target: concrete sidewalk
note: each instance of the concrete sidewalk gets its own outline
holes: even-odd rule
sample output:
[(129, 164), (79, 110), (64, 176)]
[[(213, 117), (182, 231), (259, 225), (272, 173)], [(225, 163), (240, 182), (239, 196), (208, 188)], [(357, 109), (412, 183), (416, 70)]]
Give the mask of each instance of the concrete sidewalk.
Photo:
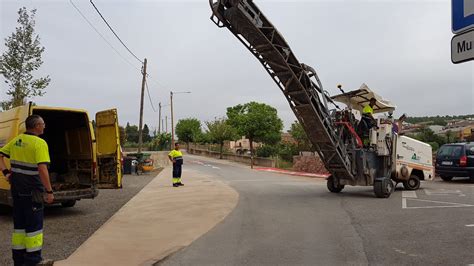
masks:
[(211, 179), (196, 171), (183, 169), (183, 182), (186, 186), (175, 188), (171, 186), (171, 170), (167, 167), (153, 180), (103, 225), (68, 258), (62, 261), (57, 262), (53, 265), (151, 265), (192, 242), (207, 232), (226, 217), (236, 205), (238, 200), (238, 193), (228, 186), (217, 180)]

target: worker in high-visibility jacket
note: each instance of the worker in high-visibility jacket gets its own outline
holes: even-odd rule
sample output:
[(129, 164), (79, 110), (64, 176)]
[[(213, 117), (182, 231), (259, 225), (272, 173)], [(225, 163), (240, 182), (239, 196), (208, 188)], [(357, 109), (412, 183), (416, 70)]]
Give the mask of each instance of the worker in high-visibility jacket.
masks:
[(173, 181), (173, 187), (175, 187), (184, 186), (184, 185), (181, 181), (181, 177), (183, 161), (183, 156), (181, 150), (180, 152), (180, 147), (179, 143), (175, 143), (174, 151), (173, 149), (168, 155), (169, 159), (173, 164), (173, 173), (172, 171), (173, 178), (172, 183)]
[(375, 98), (371, 98), (368, 105), (364, 106), (362, 113), (362, 119), (366, 122), (367, 126), (368, 129), (372, 129), (371, 128), (376, 126), (377, 124), (377, 123), (373, 115), (374, 111), (374, 109), (373, 109), (376, 105), (377, 100)]
[(371, 98), (368, 105), (364, 106), (362, 114), (370, 117), (373, 118), (373, 114), (374, 110), (372, 109), (374, 108), (376, 104), (376, 100), (375, 98)]
[[(41, 252), (43, 244), (43, 214), (44, 200), (48, 203), (52, 203), (54, 199), (47, 166), (50, 162), (48, 147), (46, 141), (37, 136), (42, 135), (45, 128), (45, 124), (42, 118), (37, 115), (31, 115), (25, 120), (26, 132), (17, 136), (0, 149), (0, 169), (11, 185), (11, 193), (13, 201), (13, 214), (14, 230), (12, 236), (12, 256), (14, 261), (14, 265), (36, 265), (42, 261)], [(6, 157), (10, 159), (11, 169), (7, 169), (4, 159)]]

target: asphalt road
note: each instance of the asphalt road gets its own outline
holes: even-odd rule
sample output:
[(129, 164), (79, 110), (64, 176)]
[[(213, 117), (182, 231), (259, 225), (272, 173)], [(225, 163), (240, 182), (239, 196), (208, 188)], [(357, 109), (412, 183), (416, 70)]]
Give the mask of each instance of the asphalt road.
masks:
[[(98, 197), (92, 200), (85, 199), (77, 202), (75, 206), (71, 208), (63, 208), (60, 206), (53, 206), (45, 209), (44, 235), (43, 257), (46, 259), (61, 260), (66, 258), (71, 254), (105, 222), (158, 174), (159, 172), (150, 173), (138, 176), (134, 175), (128, 175), (124, 176), (122, 189), (118, 189), (100, 190)], [(0, 265), (13, 265), (11, 258), (11, 247), (10, 242), (13, 225), (10, 208), (0, 208)]]
[(186, 156), (185, 166), (205, 173), (210, 177), (225, 181), (239, 193), (239, 203), (232, 213), (221, 223), (187, 247), (161, 261), (158, 265), (360, 265), (468, 265), (474, 262), (474, 184), (467, 181), (456, 181), (448, 183), (439, 180), (422, 183), (422, 189), (415, 192), (403, 191), (401, 184), (389, 199), (375, 198), (371, 187), (347, 187), (339, 195), (327, 192), (325, 180), (290, 176), (253, 170), (240, 166), (200, 157)]

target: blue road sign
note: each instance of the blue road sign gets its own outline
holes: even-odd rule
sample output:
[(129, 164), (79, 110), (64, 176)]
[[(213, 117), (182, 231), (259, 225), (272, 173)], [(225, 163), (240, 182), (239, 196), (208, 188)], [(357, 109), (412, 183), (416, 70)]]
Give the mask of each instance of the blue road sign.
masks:
[(474, 27), (474, 0), (452, 0), (452, 30), (455, 34), (466, 30)]

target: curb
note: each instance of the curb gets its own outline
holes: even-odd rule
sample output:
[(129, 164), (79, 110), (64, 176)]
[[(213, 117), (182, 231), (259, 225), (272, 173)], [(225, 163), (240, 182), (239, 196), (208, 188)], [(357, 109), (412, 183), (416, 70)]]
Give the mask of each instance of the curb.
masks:
[(278, 173), (292, 175), (297, 176), (301, 176), (319, 178), (326, 178), (330, 175), (326, 174), (322, 174), (310, 173), (293, 171), (276, 168), (272, 168), (264, 167), (262, 168), (254, 168), (255, 170), (262, 171)]

